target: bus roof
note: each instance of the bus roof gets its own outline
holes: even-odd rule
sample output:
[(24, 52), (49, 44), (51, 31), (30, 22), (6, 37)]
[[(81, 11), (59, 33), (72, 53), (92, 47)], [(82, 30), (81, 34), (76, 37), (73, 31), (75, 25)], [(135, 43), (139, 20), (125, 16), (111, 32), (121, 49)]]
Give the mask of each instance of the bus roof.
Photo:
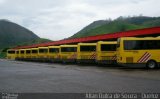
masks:
[(77, 47), (77, 45), (60, 45), (60, 47)]
[(38, 47), (38, 49), (42, 49), (40, 48), (44, 49), (48, 49), (48, 47)]
[(48, 48), (60, 48), (60, 46), (48, 46)]
[(117, 41), (99, 41), (96, 43), (101, 44), (117, 44)]
[(25, 50), (27, 49), (20, 49), (20, 51)]
[(31, 50), (38, 50), (38, 48), (31, 48)]
[(28, 50), (32, 50), (29, 48), (25, 49)]
[(160, 40), (160, 38), (158, 37), (123, 37), (119, 39), (123, 40)]
[(96, 45), (96, 43), (78, 43), (78, 45)]

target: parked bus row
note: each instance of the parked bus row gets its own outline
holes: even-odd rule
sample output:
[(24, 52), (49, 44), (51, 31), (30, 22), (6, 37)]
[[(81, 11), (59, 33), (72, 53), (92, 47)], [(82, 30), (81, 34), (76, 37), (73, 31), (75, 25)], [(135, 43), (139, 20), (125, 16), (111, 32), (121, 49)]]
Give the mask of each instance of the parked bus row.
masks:
[(120, 38), (116, 41), (99, 41), (96, 43), (80, 43), (73, 45), (62, 45), (56, 46), (40, 47), (36, 48), (20, 49), (15, 50), (11, 49), (8, 50), (7, 57), (8, 59), (12, 59), (30, 61), (44, 61), (59, 62), (68, 63), (66, 62), (86, 63), (110, 64), (119, 64), (125, 66), (144, 67), (151, 68), (151, 69), (159, 67), (160, 59), (160, 37), (132, 37), (124, 37)]
[(85, 63), (95, 63), (95, 62), (99, 63), (103, 63), (107, 64), (116, 63), (116, 48), (117, 42), (115, 41), (100, 41), (96, 43), (79, 43), (76, 45), (66, 45), (54, 46), (42, 47), (34, 48), (22, 49), (12, 50), (8, 50), (7, 58), (10, 59), (22, 60), (31, 61), (43, 61), (60, 62), (66, 63), (70, 62)]

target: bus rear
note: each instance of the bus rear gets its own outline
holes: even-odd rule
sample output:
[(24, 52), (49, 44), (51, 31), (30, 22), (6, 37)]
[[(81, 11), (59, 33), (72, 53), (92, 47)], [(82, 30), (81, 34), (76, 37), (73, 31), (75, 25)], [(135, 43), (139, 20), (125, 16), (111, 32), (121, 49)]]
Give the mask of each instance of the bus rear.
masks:
[(8, 51), (7, 49), (7, 59), (13, 59), (13, 61), (16, 57), (16, 51), (14, 50), (9, 49)]
[(26, 50), (24, 49), (20, 49), (20, 50), (19, 54), (20, 52), (19, 57), (20, 60), (24, 60), (26, 54)]
[(159, 56), (160, 48), (160, 38), (146, 37), (142, 38), (130, 37), (123, 37), (125, 38), (120, 38), (118, 42), (117, 51), (117, 63), (125, 66), (143, 67), (151, 68), (152, 69), (158, 67), (159, 67), (160, 60)]
[(25, 60), (30, 60), (31, 58), (31, 49), (26, 49), (26, 56)]
[(96, 54), (97, 52), (96, 61), (98, 64), (116, 64), (116, 48), (117, 42), (115, 41), (101, 41), (97, 42), (97, 47)]
[(63, 63), (70, 62), (76, 62), (77, 54), (77, 45), (60, 45), (60, 59)]
[(37, 60), (38, 56), (38, 48), (31, 48), (31, 60), (34, 60), (32, 61)]
[(49, 46), (48, 49), (49, 47), (48, 57), (50, 62), (59, 62), (60, 60), (60, 52), (59, 54), (60, 50), (60, 46)]
[(77, 52), (78, 50), (77, 57), (77, 62), (80, 63), (95, 63), (96, 55), (96, 43), (78, 43), (78, 48)]
[(38, 60), (41, 61), (46, 61), (48, 58), (48, 47), (38, 47)]
[(19, 58), (20, 50), (18, 48), (16, 51), (16, 58), (14, 59), (18, 60)]

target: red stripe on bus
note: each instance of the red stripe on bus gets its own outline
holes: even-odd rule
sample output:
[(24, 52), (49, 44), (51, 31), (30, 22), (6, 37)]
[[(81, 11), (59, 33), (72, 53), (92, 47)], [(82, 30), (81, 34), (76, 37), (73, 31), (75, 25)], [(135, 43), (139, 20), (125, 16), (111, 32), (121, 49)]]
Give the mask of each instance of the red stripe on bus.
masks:
[(113, 55), (112, 60), (116, 60), (116, 56), (114, 56)]
[(142, 57), (141, 61), (138, 62), (144, 62), (145, 60), (149, 55), (149, 53), (147, 53), (147, 55), (146, 53), (144, 57), (143, 55), (143, 59)]
[(139, 62), (143, 62), (145, 58), (150, 54), (146, 53)]
[(147, 62), (145, 61), (149, 59), (151, 55), (148, 53), (146, 57), (145, 56), (142, 62)]
[(145, 61), (149, 59), (151, 55), (148, 53), (146, 53), (141, 59), (139, 62), (141, 63), (142, 62), (147, 62)]
[(147, 53), (146, 51), (142, 56), (137, 62), (140, 62)]
[(90, 57), (89, 59), (95, 59), (96, 57), (96, 53), (93, 53)]
[(75, 53), (68, 59), (75, 59), (76, 57), (76, 53)]
[(146, 62), (150, 59), (151, 55), (149, 57), (145, 62)]
[(146, 51), (137, 62), (140, 62), (147, 53)]

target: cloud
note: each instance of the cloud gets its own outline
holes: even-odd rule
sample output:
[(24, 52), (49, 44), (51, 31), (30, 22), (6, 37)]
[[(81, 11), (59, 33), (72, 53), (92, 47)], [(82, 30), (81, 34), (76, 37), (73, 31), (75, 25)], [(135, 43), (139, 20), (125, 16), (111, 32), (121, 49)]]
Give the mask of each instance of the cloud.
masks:
[(0, 0), (0, 4), (3, 4), (5, 1), (6, 0)]
[(160, 15), (160, 11), (159, 7), (160, 5), (160, 1), (156, 0), (97, 0), (45, 0), (0, 0), (0, 18), (7, 19), (8, 19), (21, 25), (28, 28), (38, 35), (39, 36), (43, 38), (48, 38), (54, 40), (59, 40), (70, 36), (77, 32), (87, 25), (96, 20), (107, 19), (105, 18), (110, 18), (114, 19), (120, 16), (130, 16), (142, 14), (142, 15), (151, 16), (158, 16)]

